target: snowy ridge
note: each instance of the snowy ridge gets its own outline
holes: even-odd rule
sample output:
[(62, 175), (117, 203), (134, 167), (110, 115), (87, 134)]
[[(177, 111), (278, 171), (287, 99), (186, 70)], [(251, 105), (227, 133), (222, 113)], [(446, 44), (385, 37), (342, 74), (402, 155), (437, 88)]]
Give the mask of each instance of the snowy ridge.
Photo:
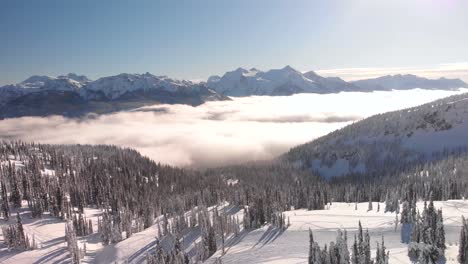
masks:
[(289, 66), (287, 66), (281, 69), (275, 69), (264, 72), (253, 68), (249, 70), (239, 68), (234, 71), (228, 72), (220, 78), (216, 76), (210, 77), (208, 80), (208, 86), (216, 91), (225, 95), (232, 96), (266, 95), (288, 95), (301, 92), (320, 92), (320, 87), (312, 80), (307, 78), (301, 73)]
[(302, 73), (289, 66), (279, 69), (274, 69), (264, 72), (260, 70), (253, 68), (249, 70), (241, 68), (225, 73), (222, 77), (216, 76), (212, 76), (208, 78), (207, 85), (211, 88), (222, 94), (229, 96), (272, 95), (289, 95), (297, 93), (334, 93), (350, 91), (356, 91), (369, 92), (381, 90), (403, 90), (416, 88), (429, 89), (439, 89), (450, 90), (468, 86), (467, 84), (458, 79), (451, 79), (441, 78), (436, 80), (432, 80), (412, 75), (404, 75), (384, 76), (379, 78), (349, 82), (347, 82), (337, 77), (323, 77), (312, 71)]
[(390, 171), (410, 163), (430, 160), (445, 152), (465, 152), (468, 146), (468, 93), (453, 96), (416, 107), (377, 115), (368, 118), (343, 128), (306, 144), (293, 148), (283, 157), (298, 166), (311, 169), (326, 177), (340, 176), (352, 173), (376, 173), (380, 174), (386, 171)]
[(146, 105), (161, 103), (199, 105), (206, 101), (219, 100), (227, 100), (228, 98), (220, 95), (208, 88), (202, 83), (196, 83), (189, 81), (172, 79), (165, 76), (156, 76), (149, 73), (141, 74), (121, 74), (114, 76), (104, 77), (94, 81), (89, 80), (86, 76), (72, 73), (55, 78), (46, 76), (33, 76), (18, 84), (0, 87), (0, 118), (23, 116), (44, 116), (56, 114), (70, 116), (81, 116), (92, 112), (97, 113), (106, 113), (137, 108)]
[(90, 83), (84, 87), (85, 91), (103, 92), (105, 96), (111, 99), (115, 99), (126, 93), (141, 90), (146, 91), (154, 89), (170, 92), (176, 92), (182, 89), (190, 89), (196, 90), (200, 87), (190, 81), (181, 80), (176, 80), (169, 78), (166, 76), (156, 76), (149, 73), (141, 74), (130, 74), (124, 73), (114, 76), (104, 77)]
[(360, 87), (365, 91), (386, 90), (393, 90), (398, 89), (403, 90), (416, 88), (427, 89), (436, 89), (453, 90), (462, 87), (467, 87), (468, 85), (459, 79), (446, 79), (448, 78), (430, 79), (424, 78), (409, 74), (404, 75), (399, 74), (395, 75), (391, 75), (383, 76), (378, 78), (354, 81), (351, 83)]

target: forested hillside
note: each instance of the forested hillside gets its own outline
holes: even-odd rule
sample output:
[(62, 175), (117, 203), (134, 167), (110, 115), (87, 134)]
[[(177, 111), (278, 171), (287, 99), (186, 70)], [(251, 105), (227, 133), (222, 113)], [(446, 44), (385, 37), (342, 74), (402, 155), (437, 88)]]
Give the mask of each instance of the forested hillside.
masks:
[(423, 163), (445, 157), (449, 153), (463, 153), (467, 151), (468, 133), (468, 93), (453, 96), (415, 107), (373, 116), (345, 127), (313, 141), (291, 149), (283, 158), (299, 167), (310, 169), (326, 177), (340, 176), (353, 173), (377, 175), (390, 172), (396, 172), (409, 165)]
[[(0, 257), (35, 260), (40, 257), (58, 262), (57, 258), (75, 263), (84, 262), (100, 262), (197, 263), (224, 254), (227, 247), (231, 247), (255, 230), (269, 230), (279, 237), (290, 225), (295, 226), (299, 220), (290, 210), (328, 211), (336, 203), (349, 205), (368, 202), (368, 210), (396, 215), (406, 240), (410, 257), (438, 260), (444, 256), (445, 244), (440, 236), (444, 225), (442, 213), (436, 209), (431, 201), (461, 200), (468, 196), (468, 155), (463, 140), (468, 101), (465, 94), (418, 107), (380, 115), (356, 123), (306, 145), (293, 149), (284, 157), (276, 160), (201, 170), (184, 169), (159, 164), (131, 149), (101, 145), (49, 145), (10, 141), (0, 142), (0, 211), (4, 249), (0, 248)], [(364, 171), (326, 179), (306, 165), (321, 156), (334, 160), (341, 159), (366, 164)], [(434, 139), (438, 134), (449, 139), (444, 142), (430, 141), (429, 151), (414, 147), (419, 140)], [(318, 257), (331, 255), (314, 244)], [(455, 225), (450, 230), (450, 236), (459, 231)], [(422, 201), (428, 201), (424, 208), (416, 205)], [(389, 258), (382, 253), (379, 262)], [(385, 158), (376, 154), (385, 152)], [(450, 137), (442, 133), (452, 133)]]
[[(333, 203), (380, 202), (384, 203), (381, 210), (387, 212), (400, 212), (401, 203), (415, 204), (419, 200), (436, 200), (461, 199), (468, 194), (468, 157), (463, 153), (447, 155), (433, 162), (408, 168), (396, 174), (383, 175), (378, 177), (352, 175), (327, 181), (309, 172), (274, 162), (251, 164), (199, 171), (186, 170), (157, 164), (134, 151), (113, 146), (65, 145), (44, 145), (19, 142), (2, 142), (0, 150), (1, 156), (1, 215), (4, 220), (3, 239), (9, 249), (38, 251), (45, 250), (35, 232), (28, 233), (31, 227), (24, 228), (21, 223), (43, 218), (64, 223), (69, 255), (65, 257), (75, 262), (92, 259), (86, 253), (86, 245), (90, 246), (95, 238), (103, 247), (128, 239), (148, 228), (158, 227), (154, 232), (152, 246), (147, 249), (145, 259), (152, 264), (164, 258), (170, 264), (181, 260), (194, 262), (206, 259), (224, 247), (224, 241), (238, 235), (241, 230), (254, 230), (270, 223), (274, 228), (285, 229), (291, 224), (285, 212), (292, 209), (323, 210)], [(180, 239), (186, 240), (187, 230), (195, 230), (193, 244), (178, 245)], [(93, 217), (89, 214), (90, 210), (96, 213)]]

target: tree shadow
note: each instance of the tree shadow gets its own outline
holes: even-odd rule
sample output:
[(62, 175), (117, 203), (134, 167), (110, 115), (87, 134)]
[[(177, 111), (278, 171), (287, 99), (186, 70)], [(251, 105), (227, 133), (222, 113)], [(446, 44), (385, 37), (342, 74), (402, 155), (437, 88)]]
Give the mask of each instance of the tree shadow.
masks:
[(271, 224), (256, 244), (251, 247), (253, 248), (257, 246), (257, 245), (261, 244), (261, 247), (276, 240), (280, 235), (282, 235), (285, 230), (286, 229), (272, 227)]
[(240, 211), (242, 209), (237, 206), (229, 206), (229, 208), (225, 209), (224, 208), (224, 212), (228, 215), (234, 215)]
[(64, 260), (64, 259), (68, 258), (68, 253), (65, 257), (58, 261), (54, 261), (53, 259), (62, 255), (67, 252), (65, 248), (58, 248), (41, 257), (34, 262), (32, 263), (36, 264), (55, 263), (57, 263)]
[(65, 238), (63, 235), (62, 237), (58, 237), (41, 243), (41, 249), (48, 248), (65, 242)]
[(253, 230), (244, 229), (236, 236), (233, 235), (226, 240), (225, 245), (225, 253), (229, 251), (229, 249), (238, 244)]

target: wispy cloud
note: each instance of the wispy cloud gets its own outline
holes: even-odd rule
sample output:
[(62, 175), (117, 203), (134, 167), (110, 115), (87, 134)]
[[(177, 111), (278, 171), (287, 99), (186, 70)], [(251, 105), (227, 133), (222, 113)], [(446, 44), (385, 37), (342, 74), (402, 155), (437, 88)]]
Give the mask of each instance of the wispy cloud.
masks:
[(17, 118), (0, 121), (0, 138), (9, 139), (19, 139), (47, 143), (67, 143), (112, 144), (134, 148), (157, 161), (177, 165), (202, 167), (236, 163), (246, 161), (272, 158), (286, 151), (292, 146), (304, 143), (366, 116), (378, 113), (416, 105), (456, 93), (447, 91), (433, 91), (412, 90), (408, 91), (364, 93), (346, 93), (322, 95), (314, 94), (304, 94), (285, 97), (259, 97), (237, 98), (232, 101), (218, 102), (210, 102), (198, 107), (182, 105), (159, 105), (141, 108), (136, 111), (112, 114), (77, 120), (55, 116), (46, 118), (32, 117)]

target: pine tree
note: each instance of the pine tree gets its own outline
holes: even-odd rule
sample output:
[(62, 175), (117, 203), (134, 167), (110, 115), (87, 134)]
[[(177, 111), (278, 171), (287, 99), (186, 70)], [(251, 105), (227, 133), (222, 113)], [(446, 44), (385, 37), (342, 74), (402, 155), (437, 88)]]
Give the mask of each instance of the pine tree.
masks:
[(309, 256), (308, 263), (311, 264), (320, 264), (322, 260), (322, 253), (320, 248), (316, 242), (314, 240), (312, 231), (309, 227)]
[(354, 239), (353, 247), (352, 260), (352, 264), (359, 264), (360, 258), (360, 254), (358, 248), (358, 244), (357, 239), (355, 234)]
[(17, 212), (17, 221), (18, 237), (18, 242), (17, 242), (20, 247), (21, 248), (26, 249), (28, 248), (26, 244), (26, 236), (24, 232), (24, 230), (21, 219), (19, 212)]
[(70, 221), (68, 221), (65, 226), (65, 239), (67, 243), (67, 247), (70, 254), (71, 263), (76, 264), (77, 264), (81, 263), (81, 259), (82, 255), (78, 246), (78, 244), (75, 230), (74, 229), (73, 223)]
[(395, 216), (394, 227), (395, 225), (394, 229), (396, 233), (398, 225), (399, 222), (398, 215), (396, 212)]
[(7, 192), (5, 183), (3, 180), (0, 182), (1, 188), (2, 205), (1, 207), (3, 216), (6, 221), (8, 221), (10, 216), (10, 210), (8, 196), (8, 192)]
[(370, 240), (370, 236), (368, 230), (366, 230), (365, 240), (364, 249), (364, 255), (363, 253), (364, 259), (364, 264), (371, 264), (371, 253)]
[(443, 221), (442, 210), (438, 210), (437, 212), (436, 221), (436, 228), (435, 233), (436, 241), (435, 246), (442, 251), (442, 255), (443, 255), (443, 251), (446, 249), (445, 240), (445, 233)]
[(369, 195), (369, 199), (368, 210), (366, 211), (372, 211), (373, 209), (372, 201), (370, 196)]
[(388, 250), (386, 253), (386, 249), (384, 241), (384, 237), (382, 235), (382, 240), (380, 246), (378, 242), (377, 245), (377, 249), (376, 258), (374, 263), (377, 264), (387, 264), (388, 262), (388, 258), (389, 254)]
[(350, 256), (348, 248), (346, 230), (344, 233), (340, 230), (336, 231), (338, 232), (335, 245), (337, 252), (337, 258), (339, 262), (337, 263), (343, 263), (343, 264), (351, 262), (350, 261)]
[(462, 215), (462, 225), (460, 233), (459, 245), (458, 258), (457, 258), (459, 263), (462, 264), (468, 264), (468, 224), (464, 217)]

